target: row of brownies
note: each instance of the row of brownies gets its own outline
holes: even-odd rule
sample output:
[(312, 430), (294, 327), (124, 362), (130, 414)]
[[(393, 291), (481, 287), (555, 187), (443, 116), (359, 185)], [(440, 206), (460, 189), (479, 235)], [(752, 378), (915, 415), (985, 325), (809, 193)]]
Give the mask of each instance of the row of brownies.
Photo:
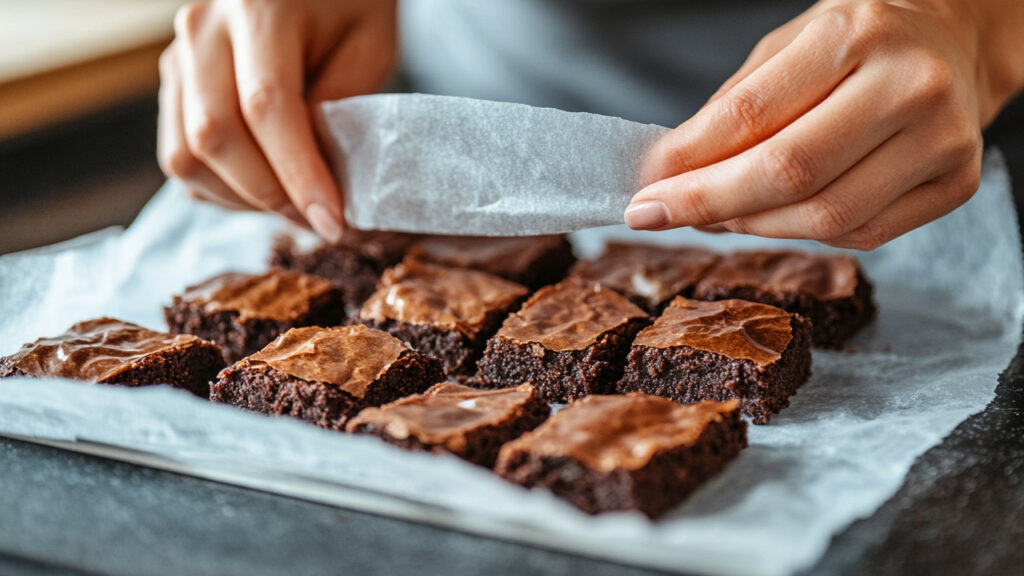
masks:
[[(170, 335), (109, 318), (81, 322), (60, 336), (41, 339), (0, 360), (0, 376), (53, 376), (131, 386), (166, 383), (258, 413), (291, 416), (328, 429), (375, 435), (403, 449), (454, 454), (526, 487), (545, 487), (588, 513), (636, 509), (654, 518), (675, 506), (747, 446), (743, 413), (759, 425), (781, 410), (810, 374), (812, 345), (836, 349), (875, 315), (872, 288), (855, 259), (845, 255), (778, 251), (740, 252), (724, 255), (697, 248), (610, 243), (598, 259), (575, 262), (570, 244), (564, 236), (517, 238), (420, 237), (399, 233), (350, 231), (340, 243), (304, 250), (288, 235), (276, 242), (269, 271), (263, 274), (226, 273), (189, 288), (165, 309)], [(551, 416), (551, 404), (570, 404)]]

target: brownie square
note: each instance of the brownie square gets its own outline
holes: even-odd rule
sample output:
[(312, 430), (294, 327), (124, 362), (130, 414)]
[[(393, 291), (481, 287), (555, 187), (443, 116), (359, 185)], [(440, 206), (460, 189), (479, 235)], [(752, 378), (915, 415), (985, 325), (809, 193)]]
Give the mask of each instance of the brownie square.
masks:
[(650, 320), (645, 312), (620, 294), (599, 284), (569, 277), (560, 283), (543, 288), (533, 295), (516, 314), (509, 317), (489, 343), (479, 365), (478, 375), (488, 387), (501, 388), (532, 382), (549, 402), (563, 403), (592, 394), (610, 393), (622, 370), (622, 363), (633, 337)]
[(262, 350), (221, 371), (211, 389), (210, 400), (231, 404), (253, 412), (277, 416), (286, 415), (329, 429), (342, 431), (349, 419), (365, 407), (381, 405), (407, 395), (420, 393), (444, 378), (439, 361), (415, 351), (399, 340), (385, 333), (361, 325), (328, 328), (312, 327), (294, 328), (277, 338)]
[(273, 266), (322, 277), (330, 281), (343, 292), (347, 313), (354, 314), (375, 289), (378, 280), (385, 269), (399, 262), (418, 236), (404, 233), (380, 231), (364, 231), (346, 228), (340, 241), (334, 244), (320, 243), (307, 248), (302, 246), (296, 237), (285, 234), (279, 235), (274, 241), (270, 262)]
[(365, 302), (358, 316), (358, 322), (386, 331), (410, 344), (419, 351), (440, 358), (448, 375), (470, 374), (488, 339), (497, 329), (504, 318), (520, 304), (527, 294), (527, 289), (520, 285), (480, 271), (442, 267), (411, 259), (384, 273), (378, 290)]
[(574, 260), (572, 248), (564, 234), (525, 237), (432, 236), (424, 237), (409, 249), (408, 257), (431, 263), (452, 267), (473, 269), (487, 272), (534, 289), (556, 282), (565, 276), (567, 270)]
[(423, 394), (406, 397), (378, 408), (368, 408), (351, 420), (346, 428), (348, 432), (376, 435), (391, 444), (406, 449), (436, 453), (451, 453), (476, 464), (489, 468), (493, 466), (501, 446), (540, 425), (550, 415), (550, 407), (530, 384), (502, 390), (482, 390), (451, 383), (438, 383)]
[(802, 317), (773, 306), (738, 300), (703, 302), (677, 297), (651, 326), (641, 331), (633, 343), (622, 380), (616, 385), (619, 393), (640, 392), (661, 396), (681, 403), (691, 403), (707, 400), (738, 399), (744, 412), (757, 424), (766, 424), (772, 415), (789, 405), (789, 398), (809, 378), (811, 370), (810, 323)]
[(848, 255), (837, 253), (807, 253), (792, 251), (753, 251), (735, 253), (726, 257), (699, 282), (694, 291), (694, 298), (702, 300), (742, 299), (774, 305), (809, 319), (813, 327), (813, 344), (823, 348), (840, 349), (847, 340), (874, 317), (876, 308), (872, 298), (873, 288), (857, 261)]
[(740, 418), (738, 402), (705, 402), (694, 405), (681, 405), (662, 398), (640, 394), (621, 396), (590, 396), (559, 411), (536, 429), (507, 444), (501, 449), (495, 469), (496, 473), (509, 480), (529, 488), (544, 487), (590, 514), (619, 510), (637, 510), (654, 519), (676, 506), (747, 446), (746, 423)]
[(577, 262), (570, 271), (571, 276), (600, 283), (622, 294), (651, 314), (656, 314), (675, 296), (690, 296), (699, 279), (721, 259), (717, 254), (704, 249), (691, 247), (670, 247), (637, 243), (609, 242), (604, 252), (598, 259)]
[(67, 378), (105, 384), (136, 386), (166, 384), (183, 389), (205, 398), (209, 393), (209, 382), (225, 364), (219, 346), (190, 335), (174, 335), (152, 331), (131, 323), (105, 317), (77, 323), (65, 332), (55, 337), (41, 338), (32, 343), (23, 345), (18, 352), (0, 359), (0, 378), (18, 376)]
[(262, 274), (227, 273), (216, 276), (200, 284), (188, 287), (182, 295), (175, 295), (171, 307), (165, 307), (165, 317), (172, 333), (193, 334), (221, 345), (226, 362), (230, 363), (261, 349), (278, 336), (293, 327), (338, 325), (344, 321), (344, 309), (341, 292), (329, 282), (319, 277), (278, 269)]

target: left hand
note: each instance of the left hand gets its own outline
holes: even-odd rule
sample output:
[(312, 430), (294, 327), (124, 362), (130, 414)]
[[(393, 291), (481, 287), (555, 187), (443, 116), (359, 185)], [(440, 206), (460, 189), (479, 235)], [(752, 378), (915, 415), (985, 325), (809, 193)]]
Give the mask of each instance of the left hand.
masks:
[(696, 115), (665, 136), (650, 150), (643, 168), (644, 187), (626, 211), (626, 222), (633, 228), (660, 230), (684, 226), (781, 238), (811, 238), (836, 247), (870, 250), (949, 212), (968, 200), (979, 187), (982, 150), (981, 127), (992, 120), (1008, 96), (989, 94), (980, 56), (978, 19), (962, 2), (853, 0), (825, 0), (763, 39), (740, 69)]

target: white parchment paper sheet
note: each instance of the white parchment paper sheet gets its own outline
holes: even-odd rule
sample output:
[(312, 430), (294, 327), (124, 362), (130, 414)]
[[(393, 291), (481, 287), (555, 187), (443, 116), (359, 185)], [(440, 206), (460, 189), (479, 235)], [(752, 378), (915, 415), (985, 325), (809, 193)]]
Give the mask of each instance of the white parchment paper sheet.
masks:
[(324, 103), (321, 107), (326, 142), (330, 142), (332, 165), (346, 195), (346, 219), (358, 228), (426, 232), (506, 236), (569, 232), (589, 227), (623, 223), (623, 211), (639, 188), (639, 167), (643, 154), (667, 128), (605, 116), (457, 97), (417, 94), (379, 94)]
[[(914, 458), (991, 400), (998, 376), (1018, 348), (1024, 290), (1016, 220), (1007, 177), (998, 155), (988, 155), (981, 191), (959, 211), (861, 258), (878, 287), (880, 319), (850, 343), (856, 353), (814, 351), (814, 376), (771, 425), (750, 427), (750, 448), (684, 505), (656, 524), (626, 512), (590, 518), (542, 491), (527, 492), (453, 458), (407, 453), (369, 438), (349, 437), (283, 419), (270, 419), (211, 404), (168, 388), (126, 389), (60, 381), (13, 379), (0, 381), (0, 432), (75, 444), (71, 447), (250, 486), (663, 569), (724, 574), (783, 575), (813, 564), (825, 550), (831, 536), (857, 518), (871, 513), (897, 490)], [(161, 329), (161, 306), (185, 285), (226, 269), (260, 270), (264, 265), (271, 234), (280, 224), (264, 215), (231, 214), (189, 202), (171, 185), (160, 193), (127, 231), (103, 233), (66, 248), (0, 258), (0, 352), (7, 353), (38, 336), (58, 333), (75, 321), (105, 313)], [(593, 253), (608, 236), (640, 237), (649, 241), (698, 243), (724, 250), (739, 246), (776, 244), (752, 238), (701, 235), (693, 232), (635, 234), (613, 228), (581, 232), (574, 237), (583, 253)]]

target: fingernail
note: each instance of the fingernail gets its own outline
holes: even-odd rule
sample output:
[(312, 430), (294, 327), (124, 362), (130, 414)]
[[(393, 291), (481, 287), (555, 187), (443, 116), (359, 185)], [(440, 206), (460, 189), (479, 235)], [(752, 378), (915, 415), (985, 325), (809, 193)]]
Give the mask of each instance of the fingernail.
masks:
[(342, 229), (339, 224), (331, 215), (323, 205), (314, 203), (307, 207), (306, 212), (306, 217), (316, 233), (326, 240), (333, 243), (340, 241), (342, 234)]
[(640, 230), (648, 230), (659, 229), (669, 224), (670, 218), (667, 207), (663, 202), (657, 201), (645, 201), (629, 205), (624, 214), (625, 222), (630, 228)]

